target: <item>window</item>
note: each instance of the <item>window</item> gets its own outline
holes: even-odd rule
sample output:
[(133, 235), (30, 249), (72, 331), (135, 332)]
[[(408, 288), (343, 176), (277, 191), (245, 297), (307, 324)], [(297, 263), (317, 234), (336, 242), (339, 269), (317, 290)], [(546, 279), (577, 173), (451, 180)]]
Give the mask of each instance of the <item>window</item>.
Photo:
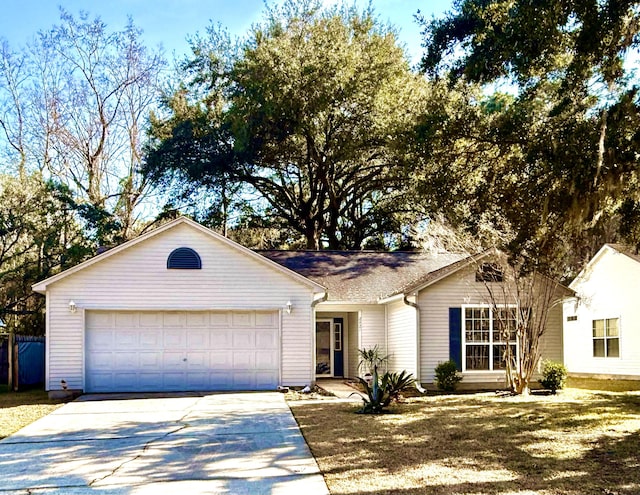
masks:
[(517, 313), (515, 308), (511, 307), (500, 308), (495, 310), (489, 307), (465, 307), (463, 314), (464, 341), (465, 359), (465, 370), (502, 370), (506, 368), (506, 359), (508, 349), (514, 357), (517, 352), (516, 335)]
[(167, 269), (201, 269), (201, 259), (197, 252), (190, 248), (186, 247), (180, 247), (171, 252), (167, 260)]
[(569, 322), (570, 321), (577, 321), (577, 315), (569, 315), (571, 316), (567, 316), (566, 320)]
[(503, 282), (503, 272), (501, 268), (496, 264), (490, 263), (483, 263), (479, 268), (476, 274), (476, 282)]
[(619, 321), (617, 317), (610, 319), (605, 319), (593, 320), (592, 330), (593, 340), (593, 357), (619, 357)]
[(340, 323), (334, 323), (334, 351), (342, 351), (342, 324)]

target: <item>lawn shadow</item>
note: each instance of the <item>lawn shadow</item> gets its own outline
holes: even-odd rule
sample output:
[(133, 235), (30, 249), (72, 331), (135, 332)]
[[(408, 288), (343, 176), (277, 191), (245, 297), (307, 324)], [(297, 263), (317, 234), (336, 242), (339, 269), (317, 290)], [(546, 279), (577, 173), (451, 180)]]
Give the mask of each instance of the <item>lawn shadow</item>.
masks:
[[(397, 406), (396, 414), (373, 417), (356, 416), (344, 405), (332, 406), (330, 411), (321, 411), (324, 405), (295, 407), (293, 411), (330, 484), (335, 480), (336, 488), (332, 493), (347, 493), (442, 494), (505, 494), (510, 493), (599, 494), (640, 494), (640, 440), (638, 430), (640, 418), (640, 395), (595, 393), (587, 400), (564, 400), (560, 398), (538, 397), (523, 401), (513, 398), (459, 396), (431, 398), (419, 403)], [(380, 483), (380, 489), (371, 488), (356, 490), (343, 487), (351, 473)], [(392, 490), (381, 489), (395, 480), (398, 485)]]

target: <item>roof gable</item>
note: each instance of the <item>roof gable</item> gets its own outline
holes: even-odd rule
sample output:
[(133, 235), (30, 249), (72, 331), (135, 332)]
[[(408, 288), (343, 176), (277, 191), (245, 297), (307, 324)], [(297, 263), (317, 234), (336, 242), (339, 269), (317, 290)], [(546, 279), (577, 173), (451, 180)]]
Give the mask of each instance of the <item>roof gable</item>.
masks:
[(326, 290), (321, 285), (262, 256), (199, 224), (185, 217), (181, 217), (127, 242), (98, 255), (84, 262), (37, 283), (32, 286), (33, 291), (44, 293), (50, 285), (95, 265), (117, 256), (121, 253), (150, 239), (155, 238), (170, 230), (182, 225), (186, 225), (217, 240), (228, 248), (237, 251), (259, 263), (267, 266), (295, 280), (320, 292)]
[(589, 273), (593, 271), (597, 264), (606, 256), (613, 254), (622, 254), (627, 258), (640, 264), (640, 256), (630, 248), (621, 244), (608, 244), (603, 245), (600, 249), (577, 275), (569, 285), (569, 288), (575, 290), (582, 282), (588, 278)]

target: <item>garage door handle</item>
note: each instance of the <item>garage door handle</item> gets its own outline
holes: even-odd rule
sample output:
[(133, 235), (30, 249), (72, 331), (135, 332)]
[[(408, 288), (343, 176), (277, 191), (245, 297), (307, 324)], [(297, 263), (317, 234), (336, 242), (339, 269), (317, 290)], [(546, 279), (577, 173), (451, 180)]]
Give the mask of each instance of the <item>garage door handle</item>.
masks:
[(183, 358), (183, 362), (186, 362), (187, 360), (187, 358)]

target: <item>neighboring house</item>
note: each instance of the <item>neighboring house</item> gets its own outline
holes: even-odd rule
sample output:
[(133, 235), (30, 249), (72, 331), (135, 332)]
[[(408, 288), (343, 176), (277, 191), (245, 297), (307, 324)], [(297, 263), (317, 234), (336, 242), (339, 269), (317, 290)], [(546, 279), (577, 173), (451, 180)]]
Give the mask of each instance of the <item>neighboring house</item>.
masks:
[(618, 244), (605, 244), (569, 286), (576, 292), (576, 298), (564, 303), (564, 340), (572, 344), (565, 348), (564, 361), (569, 373), (575, 376), (640, 379), (640, 254)]
[[(499, 355), (506, 342), (499, 342), (493, 331), (493, 311), (483, 278), (500, 276), (489, 252), (473, 257), (457, 254), (349, 252), (323, 251), (251, 251), (186, 218), (180, 218), (37, 284), (33, 289), (47, 295), (47, 391), (67, 389), (89, 392), (272, 389), (279, 385), (303, 386), (323, 377), (352, 377), (358, 375), (358, 349), (375, 347), (391, 356), (389, 369), (410, 371), (424, 384), (432, 384), (437, 363), (453, 358), (458, 363), (467, 386), (496, 388), (505, 385)], [(552, 308), (543, 345), (543, 356), (558, 361), (562, 359), (562, 307)]]

